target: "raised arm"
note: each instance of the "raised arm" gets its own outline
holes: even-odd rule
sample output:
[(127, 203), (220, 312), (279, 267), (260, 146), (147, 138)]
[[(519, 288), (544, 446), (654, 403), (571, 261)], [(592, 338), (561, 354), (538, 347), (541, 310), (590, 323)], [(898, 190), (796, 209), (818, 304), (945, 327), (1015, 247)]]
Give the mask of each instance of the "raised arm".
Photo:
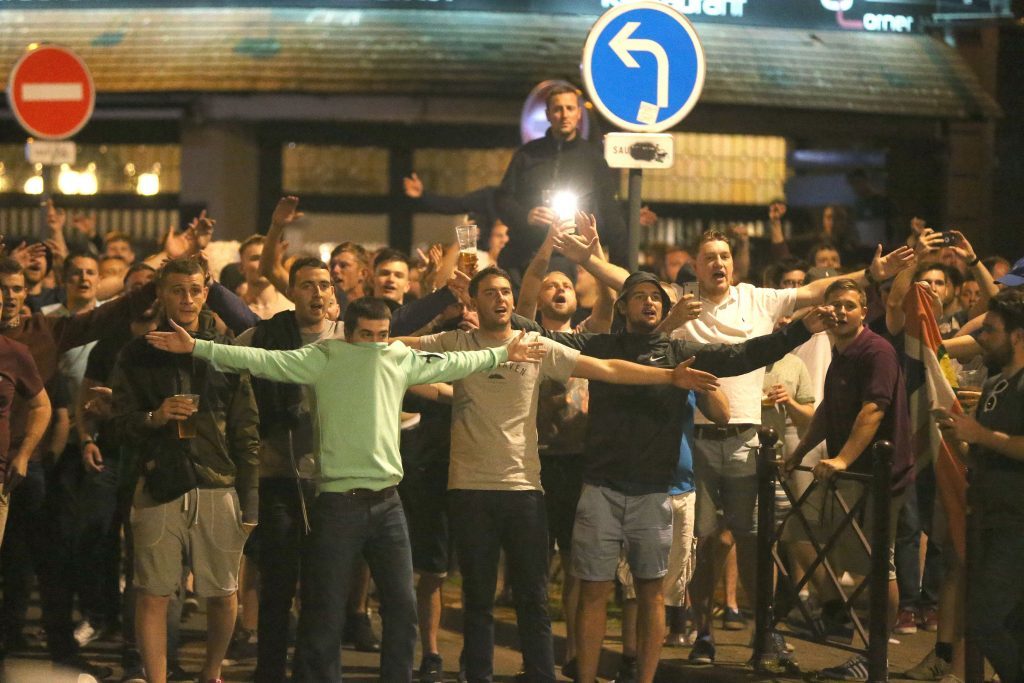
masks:
[(61, 352), (96, 340), (109, 330), (126, 326), (148, 308), (155, 300), (156, 292), (155, 283), (149, 283), (138, 290), (102, 306), (94, 308), (89, 311), (66, 317), (49, 319), (53, 327), (54, 336)]
[(554, 248), (563, 254), (571, 261), (581, 266), (593, 275), (599, 282), (603, 283), (617, 291), (621, 289), (625, 280), (630, 274), (627, 270), (611, 263), (595, 253), (592, 249), (595, 240), (586, 240), (581, 236), (564, 233), (554, 238)]
[(863, 288), (870, 286), (873, 281), (879, 283), (897, 275), (901, 271), (913, 265), (914, 259), (914, 250), (906, 246), (902, 246), (883, 256), (882, 251), (882, 246), (878, 245), (870, 267), (853, 273), (817, 280), (801, 287), (797, 291), (795, 308), (818, 305), (823, 301), (825, 291), (834, 282), (840, 279), (854, 279)]
[(212, 281), (209, 286), (207, 302), (207, 306), (218, 315), (221, 319), (234, 334), (238, 335), (261, 322), (261, 318), (246, 305), (244, 301), (229, 289), (218, 282)]
[(544, 241), (538, 249), (523, 275), (515, 311), (519, 315), (532, 319), (536, 317), (537, 302), (544, 279), (548, 271), (551, 255), (553, 251), (553, 241), (558, 232), (558, 226), (552, 222)]
[(276, 289), (287, 296), (289, 274), (283, 263), (283, 254), (285, 245), (283, 241), (284, 230), (295, 221), (303, 218), (303, 213), (297, 210), (299, 199), (293, 196), (287, 196), (280, 199), (272, 215), (271, 224), (264, 241), (264, 246), (259, 263), (259, 273), (267, 278)]

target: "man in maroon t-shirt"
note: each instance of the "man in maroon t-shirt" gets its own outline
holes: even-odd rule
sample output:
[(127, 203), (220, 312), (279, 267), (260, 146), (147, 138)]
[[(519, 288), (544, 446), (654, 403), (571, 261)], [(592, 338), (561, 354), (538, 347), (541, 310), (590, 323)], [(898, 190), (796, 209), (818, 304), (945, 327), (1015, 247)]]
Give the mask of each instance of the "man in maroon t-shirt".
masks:
[[(829, 286), (824, 295), (825, 304), (834, 307), (839, 324), (828, 332), (833, 344), (833, 358), (826, 376), (823, 401), (816, 410), (807, 432), (787, 461), (787, 470), (798, 465), (809, 451), (825, 440), (828, 456), (814, 467), (814, 478), (822, 483), (833, 479), (838, 472), (846, 471), (870, 474), (872, 470), (872, 444), (879, 440), (889, 440), (894, 446), (891, 474), (892, 497), (889, 536), (889, 624), (895, 624), (898, 596), (893, 553), (898, 513), (914, 474), (905, 383), (897, 353), (891, 344), (864, 325), (867, 310), (865, 293), (855, 281), (842, 278)], [(831, 494), (822, 486), (809, 497), (803, 511), (824, 541), (838, 528), (845, 514), (838, 504), (831, 504)], [(848, 527), (831, 556), (836, 572), (848, 571), (865, 576), (869, 573), (869, 559), (855, 535)], [(823, 602), (822, 619), (831, 636), (849, 632), (843, 603), (820, 569), (814, 578)], [(864, 657), (855, 657), (841, 666), (821, 672), (842, 680), (867, 680), (867, 665)], [(852, 505), (861, 496), (862, 484), (839, 478), (834, 484), (848, 505)], [(805, 553), (808, 566), (814, 557), (813, 547), (807, 541), (794, 539), (794, 552)], [(870, 530), (870, 522), (862, 521), (862, 527)], [(868, 499), (865, 509), (870, 511), (872, 503)]]
[[(0, 477), (4, 482), (0, 497), (0, 543), (1, 545), (9, 508), (10, 492), (25, 476), (31, 455), (45, 432), (51, 416), (50, 403), (35, 363), (26, 346), (0, 335)], [(9, 452), (11, 433), (10, 419), (12, 406), (16, 400), (25, 401), (27, 418), (23, 437), (13, 458)], [(4, 296), (5, 305), (8, 297)]]

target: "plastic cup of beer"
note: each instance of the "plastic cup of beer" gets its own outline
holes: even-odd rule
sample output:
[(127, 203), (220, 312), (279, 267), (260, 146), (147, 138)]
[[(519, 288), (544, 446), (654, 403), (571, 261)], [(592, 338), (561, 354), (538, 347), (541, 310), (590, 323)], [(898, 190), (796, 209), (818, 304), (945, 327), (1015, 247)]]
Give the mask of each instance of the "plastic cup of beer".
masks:
[(471, 277), (476, 274), (477, 266), (477, 243), (479, 235), (479, 230), (477, 225), (473, 224), (464, 224), (456, 227), (456, 233), (459, 245), (458, 270)]
[(189, 439), (197, 437), (197, 419), (200, 396), (196, 394), (179, 394), (174, 397), (188, 399), (191, 404), (196, 410), (186, 419), (177, 421), (178, 435), (180, 439)]

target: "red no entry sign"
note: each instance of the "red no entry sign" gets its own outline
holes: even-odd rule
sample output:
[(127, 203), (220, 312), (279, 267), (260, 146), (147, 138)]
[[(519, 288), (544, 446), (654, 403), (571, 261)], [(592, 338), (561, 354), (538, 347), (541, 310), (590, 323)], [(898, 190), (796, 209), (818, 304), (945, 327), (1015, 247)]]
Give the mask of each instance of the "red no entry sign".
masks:
[(64, 47), (43, 44), (31, 46), (15, 65), (8, 79), (7, 95), (10, 108), (21, 125), (32, 136), (47, 139), (65, 139), (75, 134), (87, 123), (93, 112), (95, 101), (95, 90), (90, 72), (83, 61), (72, 51)]

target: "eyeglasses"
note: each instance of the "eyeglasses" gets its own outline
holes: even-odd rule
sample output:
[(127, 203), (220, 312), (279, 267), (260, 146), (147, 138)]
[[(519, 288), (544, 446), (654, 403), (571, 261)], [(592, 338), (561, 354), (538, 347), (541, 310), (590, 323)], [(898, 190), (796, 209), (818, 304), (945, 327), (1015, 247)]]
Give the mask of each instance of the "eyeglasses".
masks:
[(998, 396), (1004, 392), (1009, 387), (1009, 381), (1006, 379), (1002, 379), (996, 383), (988, 397), (987, 397), (983, 406), (983, 412), (991, 412), (997, 406), (998, 400)]

